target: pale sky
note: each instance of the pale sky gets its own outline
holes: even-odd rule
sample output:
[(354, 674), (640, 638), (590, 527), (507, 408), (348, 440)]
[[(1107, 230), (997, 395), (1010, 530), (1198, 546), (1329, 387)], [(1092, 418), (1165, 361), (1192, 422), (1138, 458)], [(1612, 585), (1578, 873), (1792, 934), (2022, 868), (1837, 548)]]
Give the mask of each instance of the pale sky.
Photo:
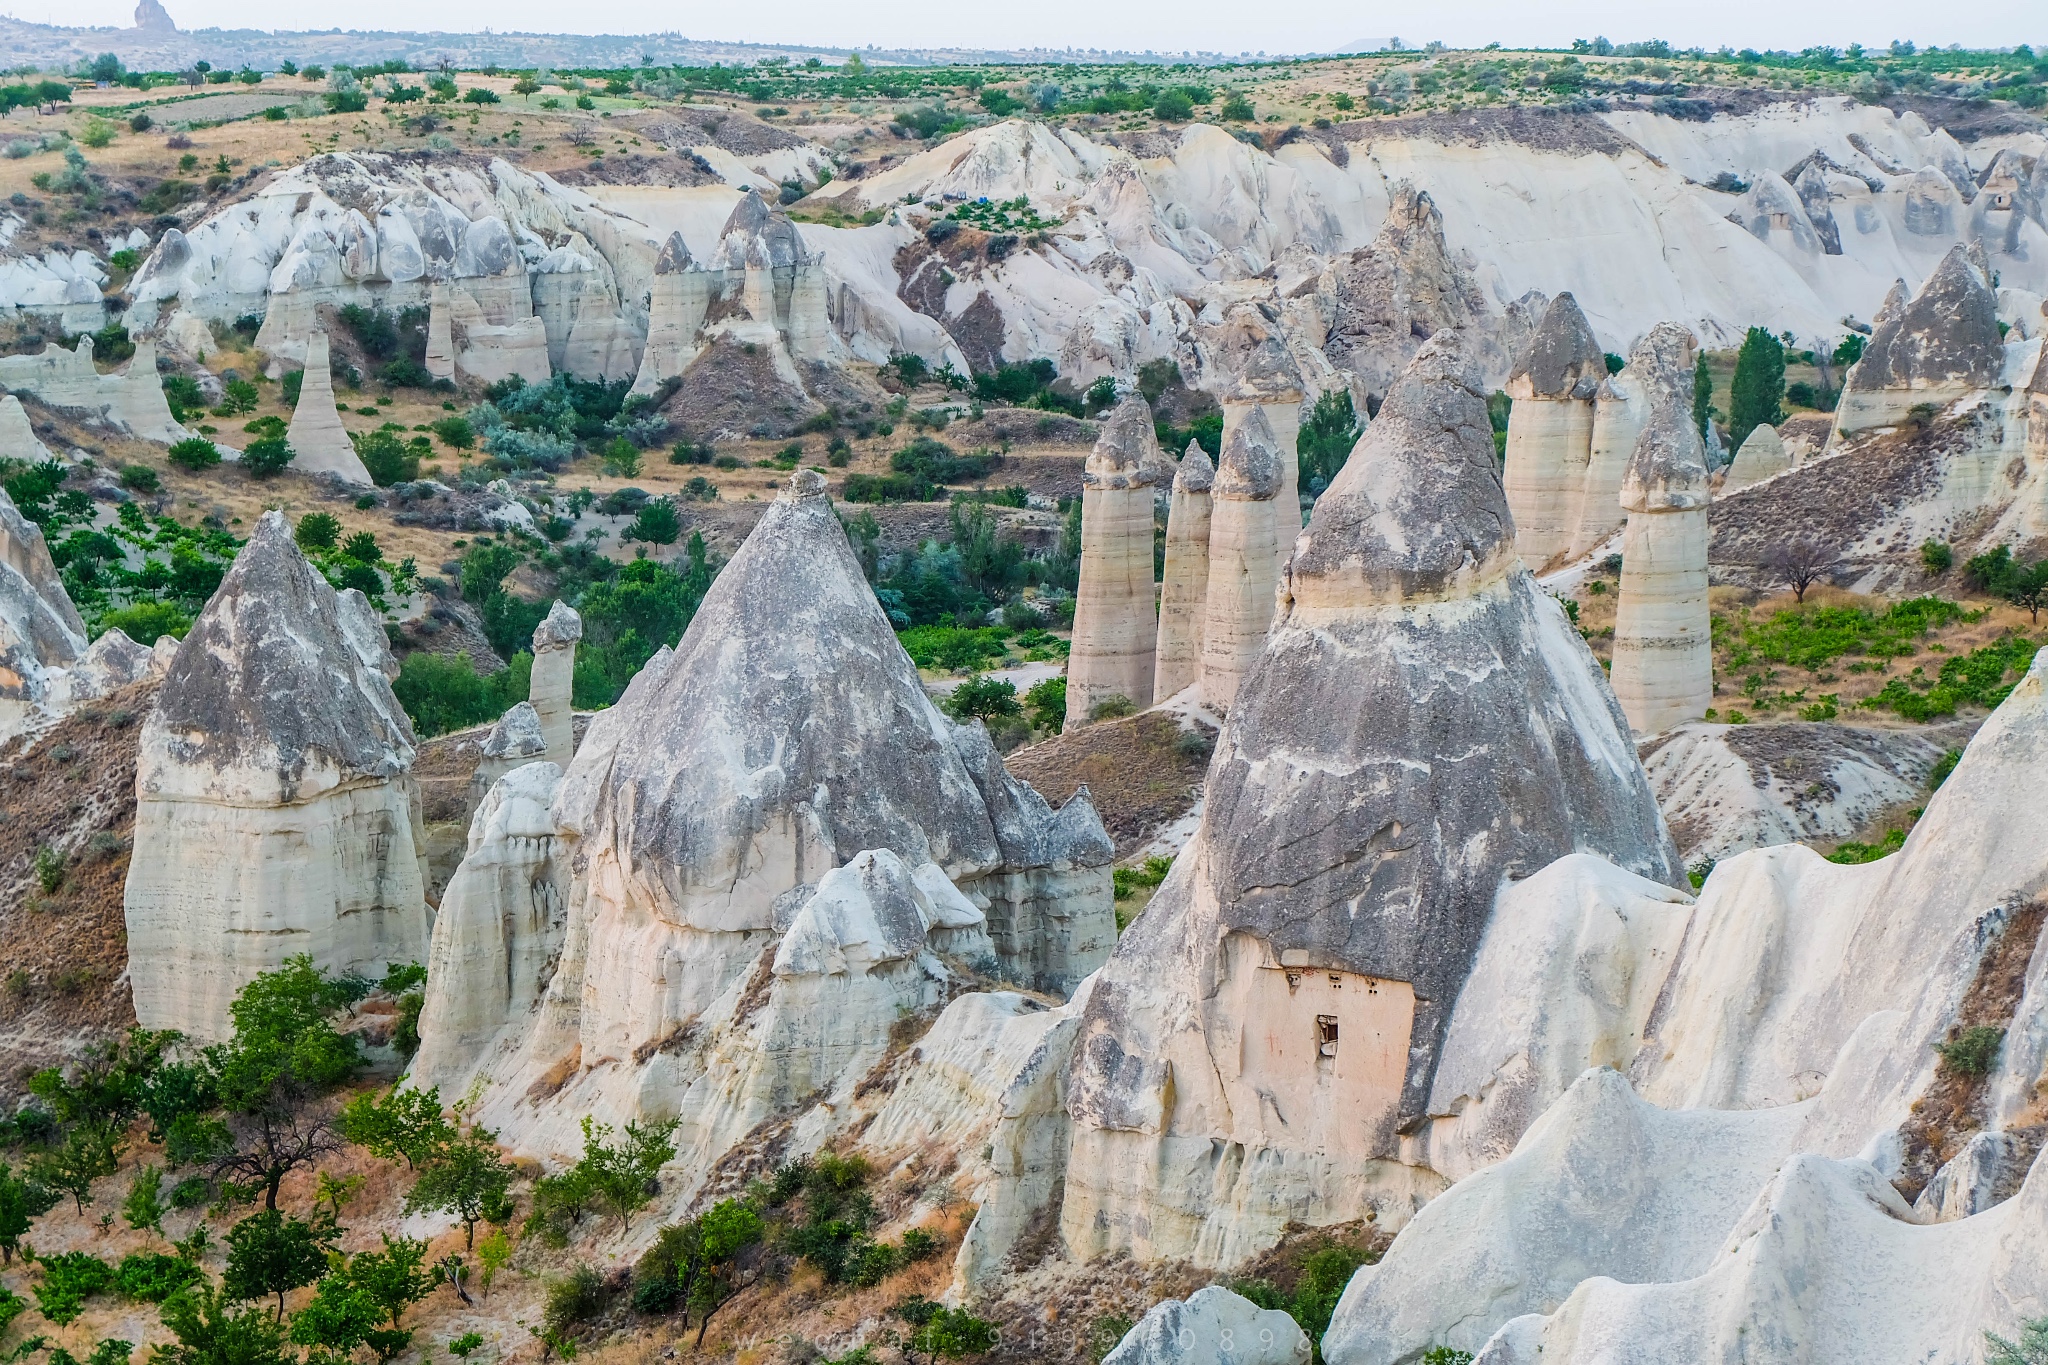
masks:
[[(330, 28), (466, 31), (483, 29), (624, 34), (671, 30), (696, 39), (842, 46), (1075, 47), (1216, 51), (1321, 52), (1397, 36), (1412, 47), (1437, 39), (1462, 48), (1487, 44), (1563, 46), (1575, 37), (1605, 36), (1618, 43), (1662, 37), (1677, 46), (1788, 48), (1856, 42), (1879, 46), (1895, 38), (1978, 47), (2048, 42), (2048, 4), (2040, 0), (1975, 0), (1967, 4), (1930, 5), (1921, 0), (1719, 0), (1681, 5), (1640, 0), (1443, 0), (1428, 4), (1342, 4), (1319, 0), (1042, 0), (967, 3), (957, 0), (777, 0), (769, 4), (665, 4), (644, 0), (438, 0), (317, 0), (281, 8), (273, 0), (164, 0), (179, 27)], [(30, 21), (126, 26), (134, 0), (0, 0), (0, 10)]]

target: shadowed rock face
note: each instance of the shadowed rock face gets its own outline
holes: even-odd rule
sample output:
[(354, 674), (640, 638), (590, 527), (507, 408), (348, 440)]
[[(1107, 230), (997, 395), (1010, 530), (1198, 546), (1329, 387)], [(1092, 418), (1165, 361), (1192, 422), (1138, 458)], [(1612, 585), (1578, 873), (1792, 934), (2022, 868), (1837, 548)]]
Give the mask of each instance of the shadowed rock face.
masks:
[(396, 671), (381, 627), (358, 592), (336, 593), (301, 553), (281, 512), (266, 513), (175, 657), (144, 736), (141, 783), (181, 788), (213, 785), (216, 800), (230, 797), (229, 787), (248, 788), (266, 800), (290, 801), (355, 779), (390, 779), (410, 769), (416, 744), (409, 720), (392, 692), (387, 674)]
[(1509, 377), (1510, 383), (1519, 378), (1527, 381), (1530, 396), (1545, 398), (1573, 398), (1590, 401), (1601, 379), (1606, 376), (1605, 355), (1571, 292), (1562, 292), (1550, 302), (1528, 347), (1521, 355)]
[(1903, 287), (1897, 285), (1880, 312), (1864, 354), (1847, 376), (1847, 388), (1863, 392), (1955, 383), (1988, 387), (1998, 382), (2003, 363), (2003, 344), (1997, 325), (1996, 296), (1979, 246), (1952, 248), (1916, 295), (1899, 305)]

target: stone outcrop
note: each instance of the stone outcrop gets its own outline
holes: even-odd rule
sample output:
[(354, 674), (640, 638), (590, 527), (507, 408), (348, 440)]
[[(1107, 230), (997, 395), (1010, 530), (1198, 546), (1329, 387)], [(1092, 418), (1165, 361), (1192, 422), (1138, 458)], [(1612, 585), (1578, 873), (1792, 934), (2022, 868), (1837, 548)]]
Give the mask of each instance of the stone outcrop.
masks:
[(827, 314), (823, 262), (809, 250), (795, 224), (767, 203), (758, 190), (749, 189), (735, 206), (722, 231), (707, 269), (721, 273), (720, 292), (727, 298), (735, 297), (746, 316), (780, 342), (793, 360), (802, 361), (827, 359), (837, 341)]
[(575, 651), (583, 632), (580, 614), (558, 599), (532, 636), (533, 660), (529, 698), (539, 723), (548, 760), (566, 768), (574, 753), (572, 701)]
[(1182, 1300), (1168, 1299), (1153, 1306), (1104, 1360), (1104, 1365), (1308, 1365), (1312, 1351), (1306, 1334), (1290, 1315), (1278, 1309), (1264, 1309), (1221, 1285), (1211, 1285)]
[(1218, 397), (1223, 408), (1225, 445), (1254, 409), (1264, 414), (1271, 434), (1273, 449), (1280, 462), (1280, 484), (1272, 502), (1279, 560), (1283, 563), (1292, 550), (1300, 525), (1298, 440), (1304, 391), (1302, 374), (1289, 349), (1256, 308), (1235, 309), (1217, 342), (1218, 360), (1228, 376)]
[(1744, 440), (1728, 470), (1721, 488), (1723, 494), (1731, 493), (1764, 480), (1793, 467), (1794, 462), (1778, 432), (1772, 425), (1765, 423), (1757, 425)]
[(4, 490), (0, 488), (0, 740), (9, 737), (45, 719), (53, 718), (57, 700), (51, 693), (60, 671), (72, 666), (86, 650), (85, 627), (62, 584), (40, 528), (23, 516)]
[(20, 460), (30, 463), (40, 463), (54, 457), (35, 434), (30, 420), (18, 397), (10, 393), (0, 397), (0, 458)]
[(1903, 282), (1897, 283), (1878, 314), (1861, 358), (1849, 369), (1836, 410), (1835, 430), (1838, 436), (1877, 426), (1897, 424), (1913, 407), (1927, 403), (1937, 409), (1998, 385), (2004, 363), (2003, 340), (1998, 328), (1996, 292), (1981, 247), (1959, 245), (1952, 248), (1910, 300)]
[(135, 354), (123, 371), (102, 376), (94, 365), (92, 338), (87, 334), (69, 351), (52, 342), (37, 354), (0, 356), (0, 385), (12, 393), (30, 395), (46, 405), (103, 420), (122, 433), (147, 440), (169, 443), (185, 438), (189, 434), (173, 420), (158, 377), (156, 340), (146, 335), (137, 339)]
[(1689, 411), (1695, 340), (1676, 324), (1661, 324), (1633, 350), (1629, 364), (1648, 393), (1647, 415), (1625, 474), (1620, 499), (1628, 515), (1611, 670), (1613, 690), (1634, 731), (1652, 735), (1702, 717), (1712, 698), (1711, 626), (1707, 594), (1708, 478), (1705, 450)]
[(480, 757), (471, 781), (468, 800), (469, 813), (473, 816), (499, 778), (520, 767), (545, 759), (550, 760), (541, 718), (531, 701), (522, 701), (509, 708), (494, 724), (479, 746)]
[(1534, 569), (1570, 548), (1586, 493), (1592, 446), (1595, 395), (1607, 374), (1604, 355), (1573, 296), (1567, 292), (1553, 298), (1532, 340), (1510, 374), (1505, 390), (1512, 400), (1505, 453), (1504, 485), (1519, 554)]
[(1174, 476), (1168, 520), (1159, 613), (1155, 671), (1152, 693), (1155, 700), (1165, 700), (1199, 681), (1210, 562), (1211, 498), (1215, 467), (1198, 444), (1191, 441)]
[(672, 233), (656, 258), (650, 294), (648, 335), (632, 392), (650, 394), (668, 379), (679, 378), (702, 349), (699, 335), (716, 288), (717, 278), (697, 265), (679, 233)]
[(424, 854), (411, 727), (389, 684), (396, 671), (381, 625), (359, 592), (336, 593), (298, 550), (283, 514), (268, 512), (179, 649), (141, 733), (137, 780), (136, 844), (162, 852), (130, 863), (125, 896), (130, 976), (138, 1019), (151, 1028), (176, 1028), (199, 1040), (219, 1039), (228, 1031), (228, 1005), (243, 983), (295, 953), (308, 953), (323, 969), (379, 975), (389, 965), (421, 960), (427, 944)]
[(1403, 1163), (1404, 1135), (1422, 1131), (1445, 1034), (1503, 886), (1574, 852), (1599, 854), (1656, 883), (1679, 884), (1678, 863), (1597, 662), (1516, 557), (1482, 393), (1451, 336), (1425, 346), (1318, 505), (1289, 568), (1280, 617), (1237, 694), (1208, 776), (1201, 828), (1093, 986), (1068, 1085), (1073, 1147), (1059, 1217), (1068, 1249), (1082, 1258), (1113, 1251), (1227, 1265), (1275, 1239), (1286, 1222), (1331, 1223), (1404, 1208), (1442, 1182), (1423, 1162)]
[[(492, 1080), (485, 1111), (523, 1148), (574, 1150), (576, 1117), (672, 1113), (703, 1076), (701, 1052), (683, 1039), (715, 1037), (714, 1009), (735, 1029), (751, 1030), (746, 983), (785, 942), (795, 915), (832, 872), (863, 854), (891, 854), (931, 899), (966, 904), (983, 918), (991, 968), (1012, 980), (1063, 993), (1103, 961), (1115, 940), (1108, 872), (1112, 848), (1084, 794), (1057, 811), (1006, 772), (982, 728), (955, 726), (932, 705), (865, 580), (814, 471), (798, 472), (718, 578), (673, 654), (657, 653), (616, 705), (595, 716), (553, 799), (552, 868), (570, 868), (558, 970), (540, 998), (513, 1001), (491, 1052), (474, 1060)], [(523, 1098), (534, 1087), (560, 1101), (527, 1108)], [(452, 974), (428, 992), (466, 990), (461, 974)], [(726, 1118), (711, 1117), (699, 1132), (726, 1133)], [(847, 1018), (832, 1026), (866, 1030), (873, 1021)]]
[(333, 391), (329, 343), (325, 332), (318, 332), (306, 343), (304, 377), (285, 438), (297, 454), (292, 467), (303, 473), (334, 473), (347, 482), (367, 486), (373, 482), (341, 421)]
[(1263, 410), (1254, 408), (1225, 441), (1212, 484), (1209, 568), (1202, 624), (1200, 685), (1204, 703), (1220, 711), (1228, 711), (1244, 676), (1263, 647), (1272, 620), (1279, 563), (1278, 534), (1272, 505), (1281, 482), (1281, 461)]
[(1067, 670), (1067, 729), (1088, 723), (1093, 707), (1111, 696), (1121, 696), (1142, 708), (1152, 702), (1158, 615), (1153, 556), (1155, 486), (1169, 468), (1158, 450), (1150, 408), (1137, 394), (1123, 402), (1104, 425), (1083, 471), (1082, 549), (1072, 641)]
[(1566, 552), (1568, 558), (1578, 558), (1590, 553), (1624, 527), (1627, 516), (1620, 503), (1620, 493), (1627, 466), (1647, 415), (1649, 395), (1641, 377), (1625, 369), (1602, 380), (1596, 389), (1586, 474)]

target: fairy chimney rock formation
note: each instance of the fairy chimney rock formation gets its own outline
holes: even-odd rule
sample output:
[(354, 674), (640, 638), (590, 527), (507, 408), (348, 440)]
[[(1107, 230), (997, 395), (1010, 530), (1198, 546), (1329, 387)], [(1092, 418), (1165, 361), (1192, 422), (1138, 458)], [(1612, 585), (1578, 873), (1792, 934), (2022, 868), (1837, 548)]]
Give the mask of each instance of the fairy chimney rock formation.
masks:
[(1906, 299), (1903, 282), (1896, 284), (1876, 318), (1862, 356), (1848, 372), (1837, 409), (1836, 431), (1844, 434), (1900, 421), (1915, 405), (1930, 404), (1937, 408), (1999, 384), (2004, 361), (2003, 337), (1998, 328), (1997, 294), (1980, 244), (1972, 243), (1951, 248), (1917, 293)]
[(1282, 339), (1266, 326), (1256, 309), (1239, 309), (1223, 339), (1223, 361), (1229, 368), (1229, 377), (1219, 397), (1224, 411), (1224, 444), (1253, 411), (1263, 412), (1270, 429), (1272, 447), (1280, 462), (1280, 484), (1271, 505), (1276, 521), (1276, 542), (1281, 562), (1290, 554), (1301, 525), (1297, 444), (1305, 389), (1299, 367)]
[(826, 285), (822, 260), (809, 250), (798, 228), (786, 215), (771, 207), (757, 189), (749, 189), (731, 212), (709, 264), (711, 271), (723, 272), (728, 282), (737, 276), (739, 303), (756, 324), (772, 328), (795, 360), (817, 360), (829, 357), (834, 339), (827, 314)]
[(1164, 461), (1158, 450), (1150, 409), (1143, 398), (1134, 394), (1121, 403), (1106, 422), (1083, 470), (1082, 551), (1067, 679), (1066, 729), (1087, 723), (1093, 708), (1112, 696), (1122, 696), (1142, 708), (1152, 703), (1157, 625), (1153, 571), (1154, 492)]
[[(551, 1074), (562, 1101), (543, 1118), (505, 1110), (514, 1142), (542, 1142), (556, 1118), (572, 1137), (580, 1113), (597, 1112), (608, 1121), (675, 1111), (697, 1064), (664, 1043), (755, 970), (820, 879), (865, 852), (888, 850), (922, 878), (950, 881), (983, 916), (998, 969), (1006, 979), (1064, 994), (1105, 960), (1116, 939), (1108, 869), (1114, 850), (1084, 793), (1057, 811), (1007, 772), (980, 724), (956, 725), (933, 704), (864, 577), (816, 471), (797, 471), (714, 583), (673, 653), (658, 652), (615, 705), (595, 716), (553, 799), (555, 853), (566, 895), (560, 961), (544, 998), (511, 1002), (493, 1104), (519, 1105), (529, 1086)], [(469, 989), (460, 973), (429, 983), (429, 994)]]
[(1794, 463), (1782, 438), (1772, 425), (1765, 423), (1756, 426), (1744, 440), (1728, 470), (1720, 492), (1725, 495), (1762, 481), (1792, 468)]
[(226, 1036), (230, 1001), (251, 978), (302, 952), (327, 971), (381, 974), (388, 965), (422, 960), (427, 945), (423, 838), (410, 723), (390, 688), (396, 669), (380, 623), (359, 591), (336, 592), (300, 552), (282, 513), (266, 512), (180, 648), (141, 734), (137, 779), (136, 846), (161, 852), (130, 863), (125, 897), (130, 976), (138, 1021), (208, 1041)]
[(1174, 476), (1169, 509), (1158, 625), (1157, 656), (1152, 693), (1156, 702), (1165, 700), (1199, 681), (1210, 558), (1211, 498), (1214, 468), (1201, 446), (1191, 441)]
[(18, 397), (11, 393), (0, 397), (0, 458), (21, 460), (30, 463), (38, 463), (55, 458), (35, 434), (30, 420)]
[(714, 276), (698, 267), (679, 233), (672, 233), (656, 257), (649, 297), (648, 336), (632, 392), (651, 395), (663, 382), (680, 376), (701, 349), (697, 332), (703, 326), (713, 293)]
[(1620, 501), (1621, 484), (1648, 410), (1648, 395), (1639, 375), (1626, 368), (1601, 380), (1596, 387), (1587, 467), (1581, 492), (1572, 516), (1567, 557), (1575, 559), (1586, 555), (1620, 531), (1626, 520)]
[(533, 659), (529, 698), (541, 726), (546, 759), (566, 768), (574, 753), (572, 699), (575, 651), (583, 632), (580, 614), (558, 599), (532, 636)]
[(456, 363), (448, 288), (444, 282), (435, 282), (430, 288), (428, 331), (423, 367), (436, 379), (454, 380)]
[(1080, 1260), (1124, 1250), (1139, 1259), (1186, 1257), (1208, 1266), (1237, 1264), (1295, 1223), (1336, 1224), (1421, 1196), (1431, 1177), (1404, 1164), (1403, 1136), (1423, 1124), (1440, 1045), (1502, 888), (1569, 854), (1596, 853), (1642, 877), (1678, 884), (1678, 859), (1596, 659), (1516, 556), (1484, 396), (1455, 333), (1425, 343), (1315, 510), (1291, 563), (1279, 620), (1237, 694), (1208, 775), (1201, 828), (1091, 988), (1067, 1081), (1073, 1143), (1059, 1210), (1064, 1243)]
[(1530, 567), (1539, 568), (1571, 545), (1591, 457), (1595, 395), (1606, 376), (1605, 357), (1573, 296), (1566, 291), (1551, 302), (1528, 349), (1520, 356), (1505, 388), (1512, 401), (1507, 434), (1504, 481), (1519, 554)]
[(1708, 473), (1704, 447), (1690, 410), (1695, 341), (1691, 333), (1674, 323), (1659, 324), (1632, 352), (1629, 365), (1648, 392), (1648, 413), (1624, 476), (1620, 500), (1628, 515), (1611, 672), (1613, 690), (1635, 733), (1654, 734), (1702, 717), (1712, 698), (1711, 632), (1707, 591)]
[(292, 467), (302, 473), (332, 472), (349, 482), (367, 486), (373, 482), (354, 447), (340, 419), (332, 385), (329, 339), (324, 332), (317, 332), (306, 344), (306, 357), (300, 391), (285, 438), (297, 455)]
[(1226, 437), (1212, 484), (1209, 563), (1200, 646), (1200, 687), (1205, 703), (1221, 712), (1229, 710), (1241, 679), (1263, 647), (1274, 609), (1274, 595), (1279, 576), (1278, 531), (1272, 505), (1281, 484), (1281, 462), (1265, 412), (1255, 407)]

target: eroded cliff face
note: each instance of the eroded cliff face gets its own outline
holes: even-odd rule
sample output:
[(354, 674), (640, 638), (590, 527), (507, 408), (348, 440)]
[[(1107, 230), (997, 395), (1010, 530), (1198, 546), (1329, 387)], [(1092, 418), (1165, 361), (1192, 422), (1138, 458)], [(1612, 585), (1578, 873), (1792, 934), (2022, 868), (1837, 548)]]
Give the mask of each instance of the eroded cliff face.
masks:
[[(1108, 871), (1112, 848), (1084, 794), (1057, 811), (1007, 773), (980, 726), (958, 727), (933, 706), (862, 575), (814, 472), (798, 473), (721, 575), (674, 652), (657, 654), (614, 707), (597, 717), (551, 798), (552, 837), (497, 894), (520, 899), (517, 882), (567, 886), (560, 937), (539, 952), (559, 959), (540, 992), (508, 1000), (492, 1055), (474, 1060), (491, 1078), (487, 1108), (515, 1144), (543, 1151), (572, 1137), (583, 1112), (614, 1120), (673, 1114), (697, 1102), (714, 1019), (738, 1030), (760, 1006), (749, 980), (820, 974), (772, 966), (802, 911), (835, 872), (862, 858), (898, 862), (958, 920), (936, 926), (931, 946), (977, 970), (1064, 995), (1107, 956), (1114, 939)], [(865, 1037), (902, 1013), (937, 1007), (929, 985), (952, 978), (907, 966), (886, 970), (927, 984), (889, 984), (872, 1012), (828, 1010), (822, 998), (788, 1016)], [(712, 1157), (755, 1102), (785, 1104), (793, 1092), (763, 1082), (702, 1121), (702, 1151)], [(430, 982), (429, 1016), (437, 993), (465, 991), (462, 974)], [(438, 1074), (460, 1074), (462, 1047), (453, 1045)], [(477, 873), (496, 856), (472, 834)], [(817, 1084), (853, 1066), (818, 1063)], [(466, 860), (450, 897), (473, 870)]]
[(1060, 1227), (1071, 1252), (1084, 1257), (1116, 1249), (1223, 1266), (1270, 1242), (1289, 1220), (1317, 1224), (1406, 1208), (1444, 1183), (1416, 1150), (1445, 1033), (1504, 883), (1528, 877), (1569, 853), (1596, 853), (1656, 883), (1680, 884), (1677, 860), (1598, 664), (1517, 560), (1481, 391), (1455, 338), (1437, 338), (1405, 372), (1314, 515), (1290, 562), (1278, 620), (1238, 694), (1210, 771), (1202, 829), (1097, 981), (1076, 1043), (1067, 1103), (1074, 1130)]
[(177, 653), (143, 729), (137, 775), (137, 845), (157, 852), (131, 862), (126, 893), (130, 964), (138, 1021), (208, 1040), (225, 1036), (228, 1003), (247, 980), (302, 951), (327, 971), (381, 974), (387, 965), (423, 960), (427, 942), (423, 829), (412, 772), (415, 736), (389, 685), (396, 670), (380, 624), (360, 593), (334, 591), (298, 549), (282, 513), (266, 513)]

